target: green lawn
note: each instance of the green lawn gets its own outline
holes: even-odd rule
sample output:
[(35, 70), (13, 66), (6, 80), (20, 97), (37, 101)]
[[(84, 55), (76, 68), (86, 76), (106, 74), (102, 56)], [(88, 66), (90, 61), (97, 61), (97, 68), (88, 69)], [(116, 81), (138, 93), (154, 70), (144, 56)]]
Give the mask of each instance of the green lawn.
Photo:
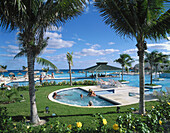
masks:
[[(120, 110), (120, 113), (116, 113), (116, 107), (93, 108), (85, 108), (75, 107), (64, 105), (50, 101), (47, 97), (49, 93), (56, 90), (64, 88), (68, 88), (70, 86), (50, 86), (48, 87), (42, 87), (38, 88), (38, 91), (36, 91), (36, 99), (39, 117), (42, 119), (53, 122), (54, 121), (59, 120), (61, 123), (72, 124), (75, 122), (79, 121), (83, 123), (83, 126), (92, 126), (95, 118), (94, 115), (98, 113), (100, 113), (107, 119), (109, 127), (113, 127), (112, 126), (119, 115), (123, 115), (128, 109), (133, 108), (138, 108), (138, 104), (135, 104), (127, 106), (122, 106)], [(22, 94), (26, 100), (25, 102), (19, 102), (7, 104), (2, 104), (1, 102), (0, 106), (7, 107), (9, 116), (12, 116), (13, 120), (18, 121), (22, 120), (24, 116), (28, 118), (26, 119), (29, 119), (30, 112), (29, 93), (28, 91), (20, 91), (19, 94)], [(154, 105), (158, 103), (156, 102), (146, 102), (146, 109), (150, 109)], [(49, 106), (49, 114), (45, 113), (44, 113), (46, 105), (47, 106)], [(57, 114), (54, 118), (50, 115), (53, 113)], [(140, 115), (134, 114), (138, 117)]]

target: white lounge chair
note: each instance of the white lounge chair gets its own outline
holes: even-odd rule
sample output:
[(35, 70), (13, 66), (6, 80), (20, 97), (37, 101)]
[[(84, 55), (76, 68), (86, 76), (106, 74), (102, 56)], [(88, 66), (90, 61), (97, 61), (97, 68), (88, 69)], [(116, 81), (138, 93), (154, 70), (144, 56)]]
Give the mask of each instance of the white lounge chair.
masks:
[(124, 85), (119, 82), (120, 81), (115, 81), (115, 85), (118, 87), (123, 87)]
[(165, 87), (168, 95), (170, 95), (170, 87)]

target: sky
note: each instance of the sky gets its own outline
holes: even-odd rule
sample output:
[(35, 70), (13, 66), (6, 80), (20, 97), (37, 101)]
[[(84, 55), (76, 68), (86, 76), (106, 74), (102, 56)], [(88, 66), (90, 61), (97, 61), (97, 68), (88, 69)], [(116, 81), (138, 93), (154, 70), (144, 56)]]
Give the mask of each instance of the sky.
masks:
[[(67, 52), (73, 52), (73, 64), (72, 69), (84, 69), (96, 65), (96, 62), (108, 62), (108, 66), (109, 65), (120, 67), (122, 67), (117, 63), (113, 61), (119, 58), (121, 54), (127, 53), (136, 61), (132, 64), (132, 68), (136, 64), (138, 64), (138, 60), (136, 44), (136, 40), (134, 39), (124, 38), (117, 34), (116, 34), (114, 30), (104, 23), (103, 19), (100, 15), (98, 10), (91, 3), (80, 16), (74, 18), (58, 28), (58, 29), (54, 27), (53, 30), (49, 30), (45, 33), (45, 37), (51, 37), (48, 41), (48, 45), (46, 49), (38, 56), (47, 59), (57, 66), (58, 69), (68, 69), (68, 63), (66, 57)], [(26, 57), (22, 57), (14, 59), (14, 57), (19, 51), (19, 45), (17, 41), (17, 30), (12, 32), (8, 32), (0, 28), (0, 65), (7, 65), (7, 70), (22, 70), (22, 66), (27, 66), (27, 61)], [(148, 52), (156, 50), (165, 54), (170, 54), (170, 41), (163, 39), (157, 42), (149, 40), (145, 40), (147, 41)], [(42, 66), (36, 63), (35, 65), (35, 69), (41, 69), (46, 66)]]

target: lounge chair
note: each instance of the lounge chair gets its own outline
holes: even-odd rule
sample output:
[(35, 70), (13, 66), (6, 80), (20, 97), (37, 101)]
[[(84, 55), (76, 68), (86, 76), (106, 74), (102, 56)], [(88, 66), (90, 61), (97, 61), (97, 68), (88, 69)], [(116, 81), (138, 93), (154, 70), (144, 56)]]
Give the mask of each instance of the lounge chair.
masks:
[(101, 78), (99, 82), (98, 82), (100, 86), (100, 88), (107, 88), (112, 87), (114, 86), (110, 83), (112, 82), (105, 81), (104, 82)]
[(115, 81), (115, 85), (118, 87), (123, 87), (124, 85), (119, 82), (120, 81)]
[(170, 95), (170, 87), (165, 87), (168, 95)]

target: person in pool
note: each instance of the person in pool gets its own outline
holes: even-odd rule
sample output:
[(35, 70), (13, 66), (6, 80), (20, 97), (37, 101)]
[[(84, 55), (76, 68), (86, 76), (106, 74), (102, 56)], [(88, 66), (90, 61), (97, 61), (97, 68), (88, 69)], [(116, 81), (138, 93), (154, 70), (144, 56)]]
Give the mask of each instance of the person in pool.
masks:
[(88, 96), (96, 96), (95, 92), (90, 89), (89, 90)]
[(90, 100), (88, 106), (93, 106), (93, 102), (91, 101)]
[(61, 96), (72, 96), (67, 94), (62, 95), (58, 95), (57, 92), (54, 92), (52, 97), (55, 99), (61, 99)]
[(60, 96), (62, 95), (58, 95), (57, 92), (54, 92), (52, 97), (55, 99), (60, 99)]
[(81, 99), (83, 99), (83, 94), (80, 94)]

